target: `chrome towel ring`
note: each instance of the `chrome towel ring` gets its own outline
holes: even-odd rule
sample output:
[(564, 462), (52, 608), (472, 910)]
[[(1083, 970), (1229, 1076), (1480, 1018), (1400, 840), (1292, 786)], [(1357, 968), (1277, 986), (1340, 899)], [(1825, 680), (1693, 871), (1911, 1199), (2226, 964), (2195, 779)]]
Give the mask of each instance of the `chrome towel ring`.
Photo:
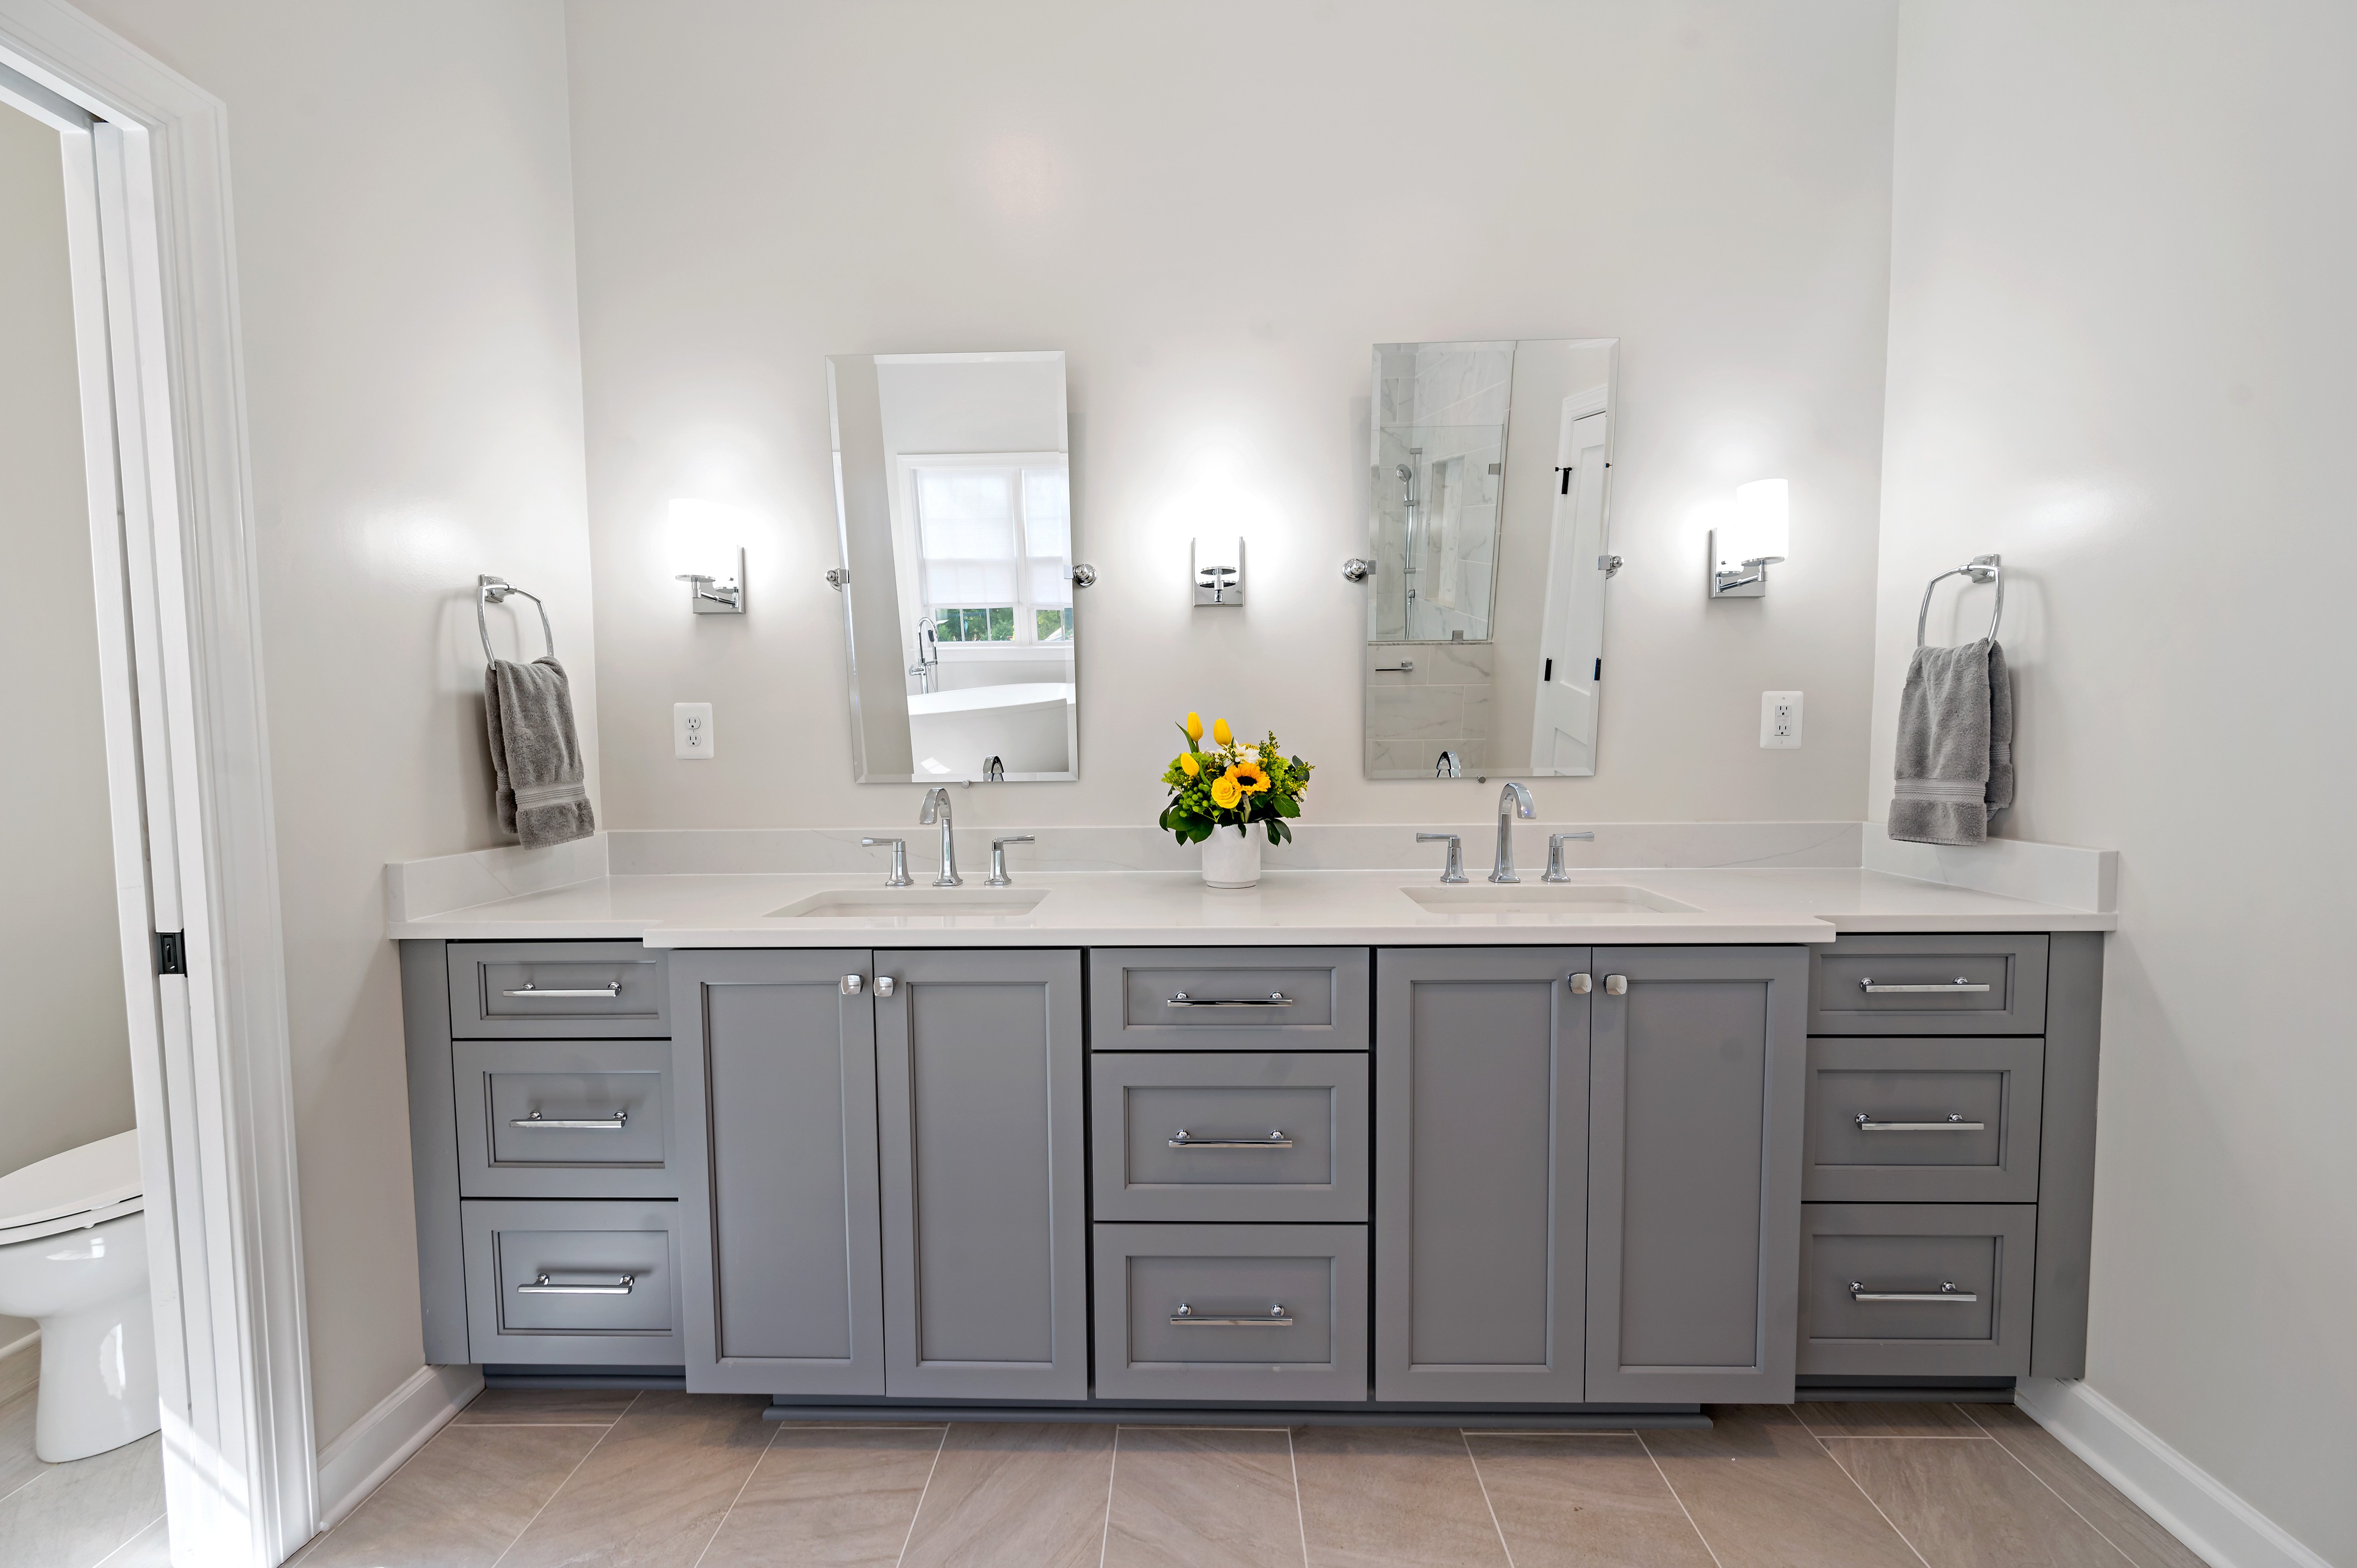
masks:
[(1928, 582), (1919, 616), (1916, 648), (1924, 647), (1925, 633), (1932, 591), (1939, 582), (1949, 576), (1966, 575), (1975, 584), (1996, 584), (1996, 602), (1987, 638), (1993, 641), (1996, 637), (2002, 616), (2004, 594), (2000, 554), (1992, 553), (1975, 557), (1965, 564), (1937, 575)]
[(499, 577), (488, 575), (479, 575), (477, 613), (479, 631), (488, 662), (496, 662), (498, 658), (490, 642), (487, 622), (483, 609), (484, 604), (502, 604), (510, 595), (517, 595), (532, 599), (539, 612), (547, 649), (546, 658), (554, 658), (553, 632), (544, 605), (539, 596), (517, 587)]

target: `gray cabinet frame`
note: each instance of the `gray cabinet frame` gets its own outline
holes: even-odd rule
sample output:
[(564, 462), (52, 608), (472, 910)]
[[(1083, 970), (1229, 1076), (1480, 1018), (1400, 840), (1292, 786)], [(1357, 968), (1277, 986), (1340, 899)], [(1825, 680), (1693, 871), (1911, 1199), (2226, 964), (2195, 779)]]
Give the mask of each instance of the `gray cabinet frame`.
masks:
[[(1590, 996), (1573, 992), (1567, 976), (1590, 968), (1587, 948), (1379, 949), (1376, 959), (1375, 1396), (1383, 1401), (1578, 1402), (1583, 1396)], [(1437, 1320), (1431, 1336), (1468, 1343), (1529, 1330), (1510, 1316), (1531, 1308), (1534, 1284), (1543, 1354), (1530, 1362), (1448, 1362), (1416, 1359), (1417, 1299)], [(1535, 984), (1550, 991), (1543, 1040), (1505, 1041), (1496, 1052), (1484, 1049), (1491, 1031), (1526, 1022), (1501, 990), (1526, 993)], [(1484, 1279), (1480, 1265), (1525, 1267), (1532, 1204), (1539, 1205), (1545, 1253), (1536, 1281)], [(1533, 1046), (1544, 1053), (1543, 1113), (1533, 1127), (1528, 1112)], [(1532, 1177), (1537, 1189), (1509, 1193), (1484, 1186), (1484, 1173)], [(1433, 987), (1423, 1034), (1417, 1029), (1418, 990)], [(1501, 1230), (1511, 1218), (1521, 1232), (1510, 1240)], [(1511, 1138), (1499, 1129), (1510, 1120), (1521, 1122)]]
[[(1088, 1393), (1086, 1170), (1083, 1158), (1082, 961), (1079, 950), (941, 950), (876, 952), (877, 990), (890, 977), (893, 993), (876, 999), (886, 1352), (885, 1393), (895, 1398), (1082, 1401)], [(936, 1331), (967, 1348), (1006, 1343), (1006, 1357), (945, 1356), (927, 1337)], [(988, 987), (1038, 995), (1038, 1038), (1006, 1032), (1030, 1026), (1029, 1002), (1012, 994), (996, 1005)], [(1044, 1337), (1017, 1304), (1028, 1295), (1049, 1314)], [(959, 1230), (960, 1219), (986, 1213), (987, 1231)], [(928, 1012), (929, 991), (965, 1011)], [(1011, 1353), (1027, 1343), (1045, 1355)], [(1023, 1277), (1033, 1258), (1043, 1273)]]
[[(1794, 1388), (1808, 953), (1800, 947), (1596, 948), (1590, 1104), (1587, 1400), (1591, 1402), (1786, 1402)], [(1724, 1262), (1699, 1230), (1704, 1201), (1719, 1207), (1729, 1193), (1757, 1193), (1758, 1242), (1751, 1355), (1727, 1364), (1638, 1365), (1624, 1358), (1624, 1326), (1640, 1326), (1656, 1341), (1685, 1331), (1707, 1339), (1728, 1305), (1710, 1273)], [(1759, 1061), (1748, 1066), (1701, 1043), (1712, 1025), (1689, 989), (1695, 983), (1762, 987)], [(1646, 1031), (1695, 1036), (1695, 1048), (1675, 1061), (1650, 1066), (1641, 1101), (1631, 1068), (1631, 1016), (1647, 1008)], [(1756, 1146), (1714, 1143), (1691, 1121), (1711, 1106), (1743, 1106), (1755, 1092), (1760, 1122)], [(1657, 1097), (1666, 1082), (1676, 1082), (1686, 1105)], [(1626, 994), (1609, 994), (1613, 975), (1626, 978)], [(1631, 1205), (1642, 1208), (1642, 1224), (1629, 1224)]]
[[(675, 1148), (681, 1187), (682, 1294), (687, 1387), (691, 1391), (880, 1395), (885, 1389), (882, 1282), (879, 1240), (874, 1015), (865, 984), (872, 957), (866, 950), (678, 950), (671, 964)], [(840, 1122), (836, 1154), (749, 1144), (740, 1156), (732, 1141), (755, 1130), (732, 1128), (729, 1142), (716, 1137), (711, 1090), (713, 992), (736, 987), (818, 987), (834, 997), (837, 1072), (828, 1093)], [(827, 1269), (841, 1263), (845, 1288), (839, 1325), (850, 1352), (844, 1356), (722, 1356), (726, 1337), (716, 1208), (741, 1204), (753, 1225), (765, 1206), (792, 1207), (802, 1244), (828, 1248)], [(860, 994), (842, 994), (842, 976), (862, 976)], [(731, 1040), (722, 1046), (734, 1053), (759, 1044)], [(759, 1112), (758, 1105), (735, 1105), (735, 1112)]]

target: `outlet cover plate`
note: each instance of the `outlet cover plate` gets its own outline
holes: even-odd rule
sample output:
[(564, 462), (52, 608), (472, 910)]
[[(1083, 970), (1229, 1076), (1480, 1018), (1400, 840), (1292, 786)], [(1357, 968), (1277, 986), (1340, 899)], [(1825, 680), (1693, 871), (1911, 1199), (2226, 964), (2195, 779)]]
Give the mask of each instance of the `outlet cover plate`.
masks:
[(709, 760), (714, 755), (713, 704), (706, 703), (678, 703), (673, 705), (674, 757), (679, 759)]
[(1764, 748), (1799, 748), (1802, 743), (1803, 693), (1799, 691), (1762, 692), (1760, 745)]

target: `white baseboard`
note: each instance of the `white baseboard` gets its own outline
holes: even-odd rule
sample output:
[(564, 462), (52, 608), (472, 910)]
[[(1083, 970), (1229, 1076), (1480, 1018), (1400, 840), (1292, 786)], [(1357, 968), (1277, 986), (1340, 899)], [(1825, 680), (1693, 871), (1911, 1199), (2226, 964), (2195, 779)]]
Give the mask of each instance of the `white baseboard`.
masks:
[(11, 1399), (36, 1386), (38, 1379), (40, 1336), (37, 1329), (0, 1348), (0, 1400)]
[(2126, 1412), (2082, 1381), (2025, 1378), (2017, 1388), (2016, 1403), (2213, 1568), (2332, 1568), (2329, 1563)]
[(318, 1454), (319, 1530), (326, 1530), (339, 1523), (483, 1389), (482, 1370), (477, 1366), (424, 1366)]

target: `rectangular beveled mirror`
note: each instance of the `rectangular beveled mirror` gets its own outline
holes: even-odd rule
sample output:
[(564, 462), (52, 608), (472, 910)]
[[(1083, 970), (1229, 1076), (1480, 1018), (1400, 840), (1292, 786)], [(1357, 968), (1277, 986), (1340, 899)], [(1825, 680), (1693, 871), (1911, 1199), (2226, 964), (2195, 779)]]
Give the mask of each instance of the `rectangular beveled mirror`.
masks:
[(860, 782), (1065, 781), (1078, 777), (1075, 628), (1064, 353), (1046, 351), (829, 356), (828, 364), (856, 778)]
[(1363, 669), (1365, 771), (1370, 779), (1425, 779), (1492, 773), (1579, 777), (1595, 772), (1605, 583), (1618, 565), (1609, 553), (1608, 481), (1617, 338), (1384, 344), (1374, 347), (1371, 453), (1373, 467)]

